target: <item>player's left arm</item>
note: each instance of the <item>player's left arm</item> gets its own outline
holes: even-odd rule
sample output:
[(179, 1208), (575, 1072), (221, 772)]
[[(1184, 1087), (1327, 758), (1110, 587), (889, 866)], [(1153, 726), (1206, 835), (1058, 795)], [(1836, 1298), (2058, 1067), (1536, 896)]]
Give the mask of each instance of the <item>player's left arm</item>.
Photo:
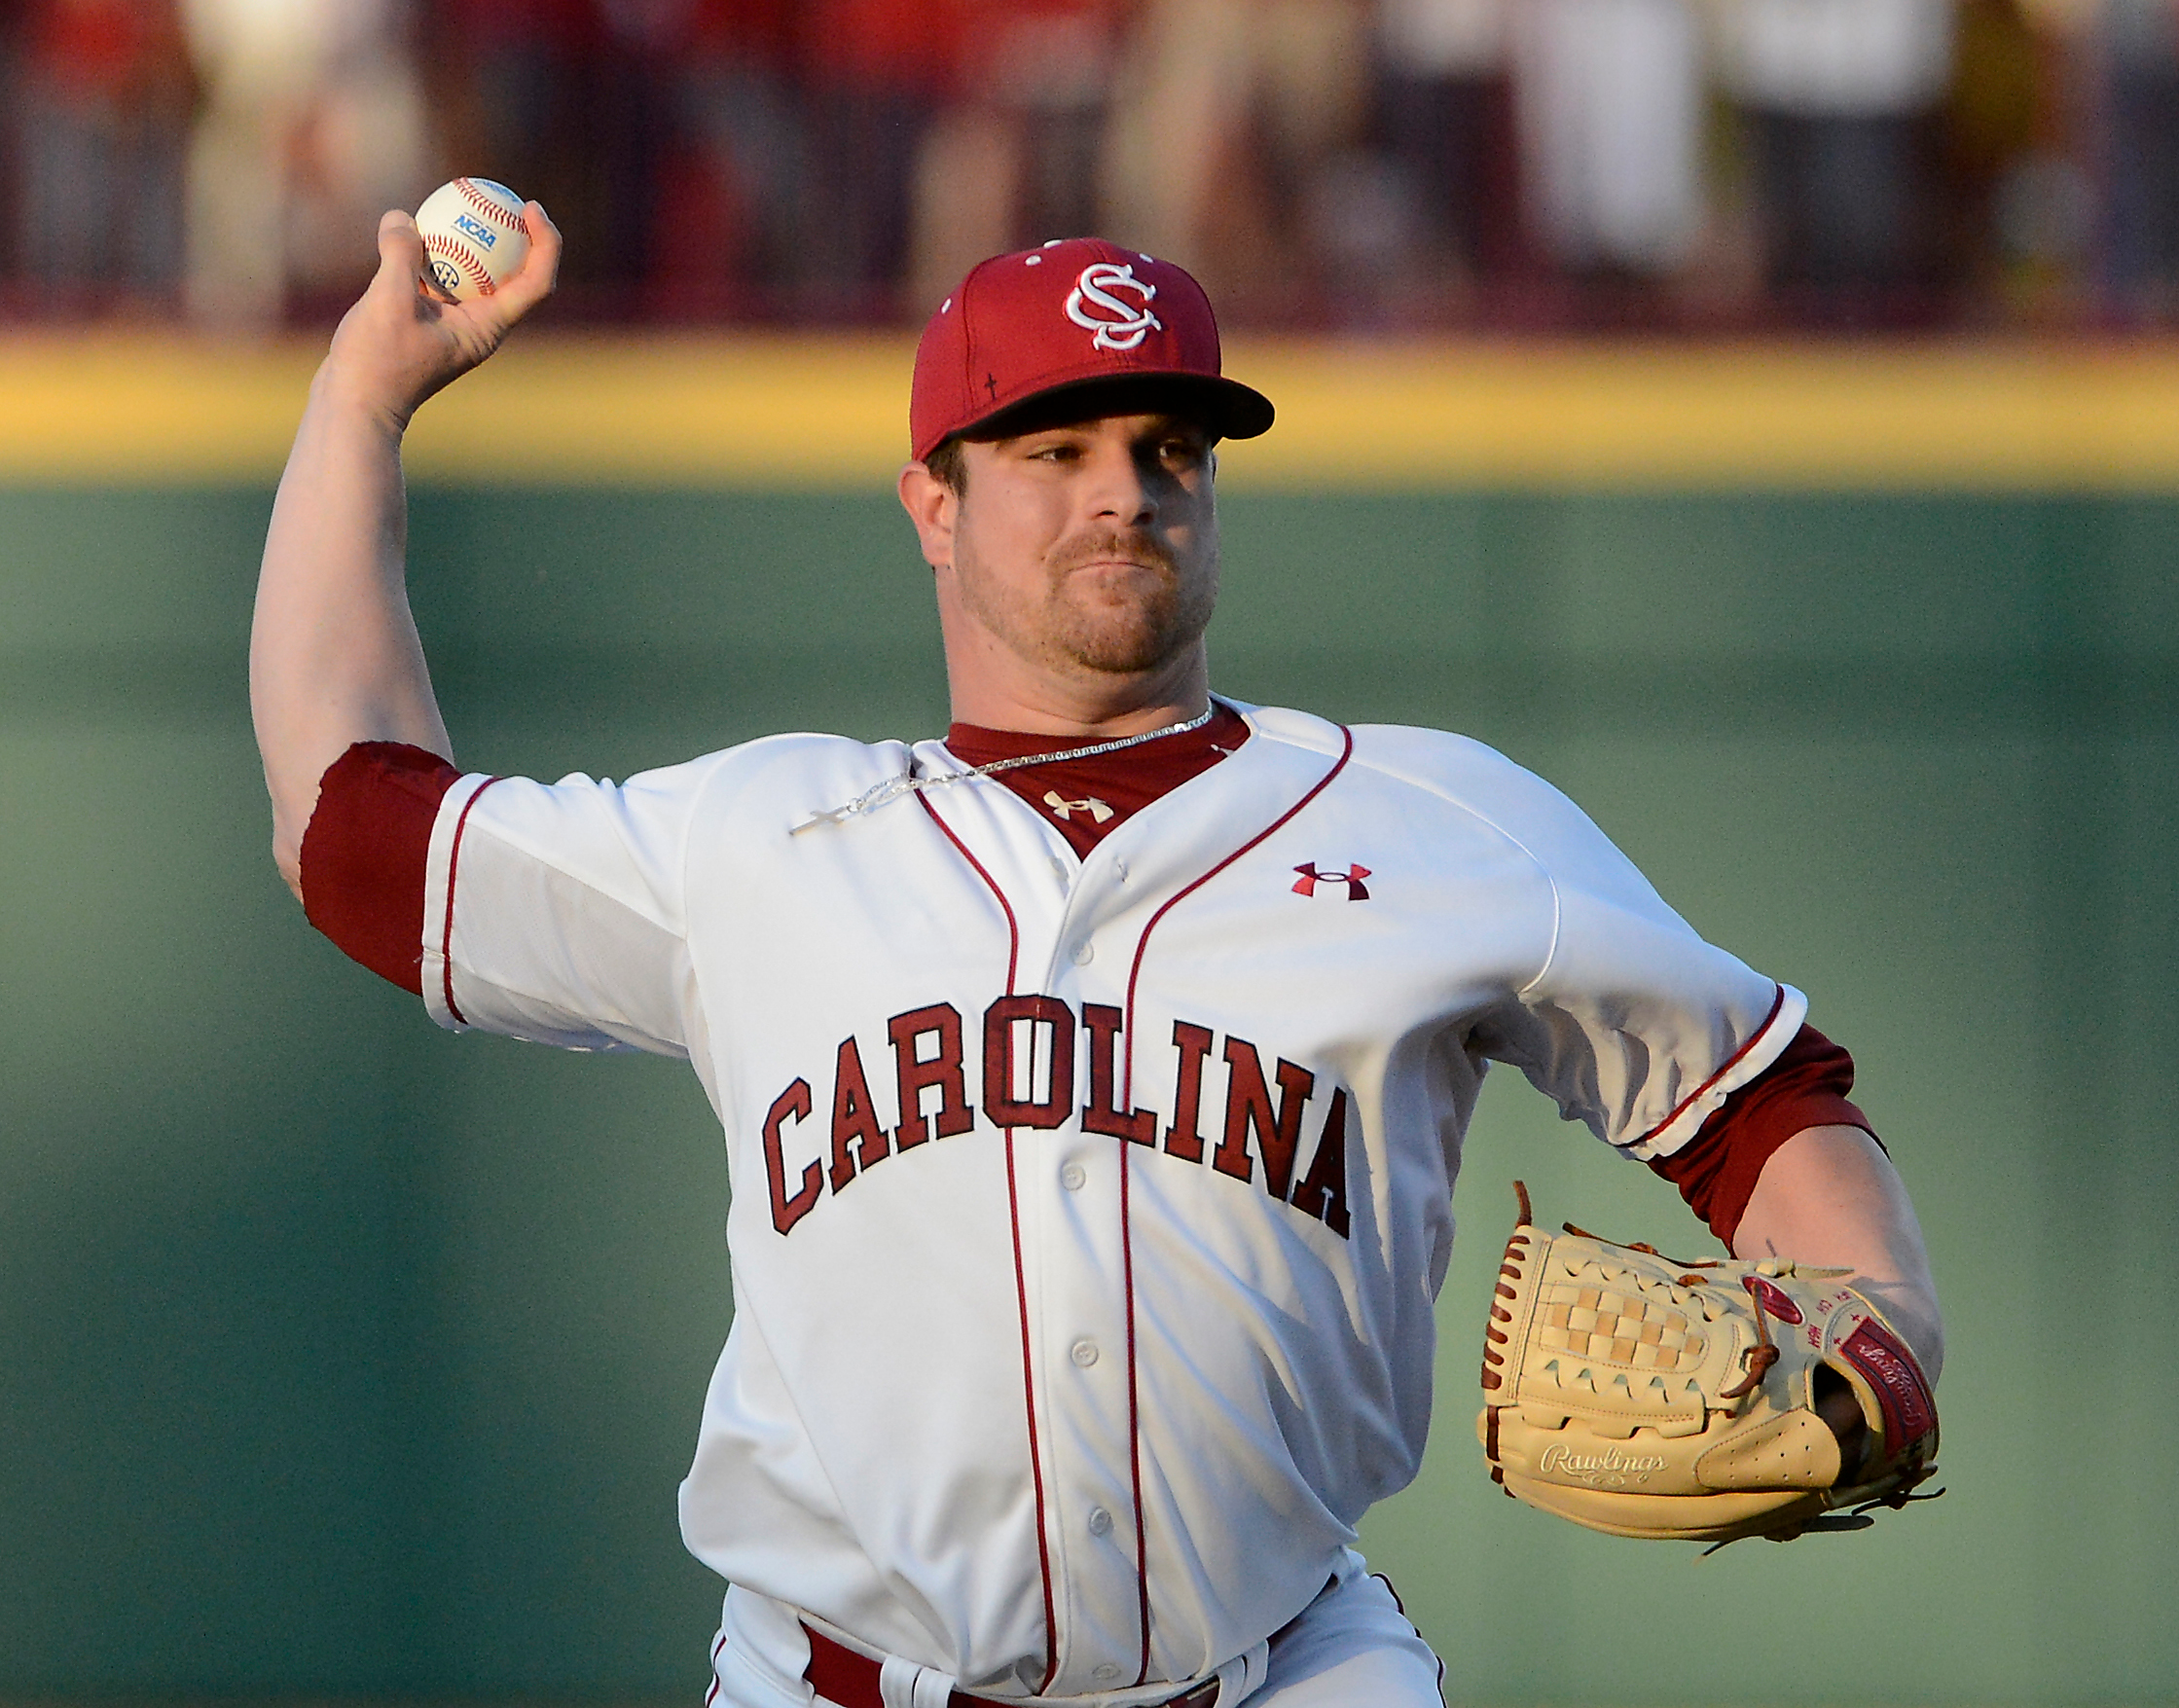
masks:
[(1812, 1265), (1848, 1267), (1857, 1272), (1854, 1284), (1884, 1314), (1912, 1350), (1932, 1384), (1938, 1380), (1943, 1357), (1943, 1323), (1924, 1240), (1906, 1187), (1890, 1159), (1867, 1131), (1855, 1126), (1830, 1125), (1804, 1129), (1777, 1148), (1764, 1163), (1730, 1241), (1735, 1255), (1748, 1260), (1773, 1256)]
[[(1854, 1285), (1892, 1325), (1934, 1383), (1944, 1355), (1942, 1320), (1922, 1234), (1904, 1184), (1864, 1112), (1850, 1101), (1856, 1071), (1850, 1054), (1806, 1022), (1806, 999), (1702, 940), (1586, 816), (1549, 785), (1484, 751), (1462, 747), (1437, 753), (1450, 788), (1496, 823), (1517, 826), (1520, 841), (1549, 871), (1553, 901), (1551, 947), (1543, 967), (1475, 1035), (1483, 1053), (1514, 1064), (1566, 1112), (1611, 1143), (1645, 1158), (1739, 1259), (1772, 1258), (1854, 1271)], [(1706, 1094), (1722, 1081), (1733, 1087), (1713, 1104)]]

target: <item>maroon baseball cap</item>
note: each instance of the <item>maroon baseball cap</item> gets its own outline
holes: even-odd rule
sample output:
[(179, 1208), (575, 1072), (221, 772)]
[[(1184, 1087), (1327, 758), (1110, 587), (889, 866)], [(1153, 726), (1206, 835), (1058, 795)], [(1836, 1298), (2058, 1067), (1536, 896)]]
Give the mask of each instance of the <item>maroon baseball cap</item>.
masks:
[(984, 428), (1030, 400), (1118, 381), (1158, 381), (1187, 392), (1219, 438), (1250, 438), (1267, 431), (1275, 415), (1265, 396), (1221, 375), (1219, 336), (1209, 300), (1198, 282), (1180, 266), (1096, 238), (1073, 238), (988, 260), (975, 267), (927, 323), (918, 345), (910, 410), (913, 455), (926, 459), (945, 439)]

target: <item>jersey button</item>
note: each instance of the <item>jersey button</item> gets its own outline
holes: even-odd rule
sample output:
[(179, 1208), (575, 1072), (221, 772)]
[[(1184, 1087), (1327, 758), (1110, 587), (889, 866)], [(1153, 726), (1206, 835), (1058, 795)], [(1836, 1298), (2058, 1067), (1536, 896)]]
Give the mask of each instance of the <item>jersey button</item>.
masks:
[(1071, 1349), (1071, 1357), (1077, 1365), (1086, 1368), (1094, 1364), (1100, 1356), (1098, 1348), (1093, 1341), (1085, 1338), (1075, 1342)]
[(1076, 965), (1086, 965), (1093, 961), (1095, 954), (1094, 946), (1089, 940), (1085, 940), (1074, 948), (1071, 959)]
[(1111, 1529), (1113, 1521), (1110, 1512), (1100, 1507), (1092, 1509), (1088, 1516), (1088, 1527), (1092, 1534), (1101, 1537), (1108, 1533)]
[(1071, 1191), (1079, 1191), (1086, 1182), (1086, 1171), (1078, 1164), (1071, 1162), (1065, 1165), (1061, 1172), (1061, 1180), (1064, 1186)]
[(1118, 1677), (1121, 1670), (1117, 1664), (1109, 1662), (1103, 1662), (1092, 1668), (1092, 1676), (1101, 1681), (1108, 1682)]

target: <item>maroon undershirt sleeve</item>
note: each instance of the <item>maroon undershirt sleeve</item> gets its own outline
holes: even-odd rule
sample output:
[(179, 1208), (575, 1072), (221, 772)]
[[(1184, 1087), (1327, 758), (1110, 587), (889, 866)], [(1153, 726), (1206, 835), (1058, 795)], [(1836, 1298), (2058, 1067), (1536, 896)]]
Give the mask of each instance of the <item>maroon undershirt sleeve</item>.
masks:
[(440, 803), (461, 774), (443, 758), (416, 746), (382, 742), (352, 745), (325, 773), (302, 847), (300, 876), (308, 920), (353, 960), (413, 994), (421, 995), (420, 958), (428, 849)]
[(1693, 1140), (1671, 1156), (1652, 1160), (1648, 1166), (1680, 1188), (1683, 1197), (1729, 1249), (1764, 1163), (1790, 1139), (1809, 1127), (1843, 1125), (1858, 1127), (1877, 1138), (1867, 1117), (1847, 1097), (1855, 1078), (1851, 1054), (1805, 1024), (1784, 1052), (1757, 1077), (1736, 1090), (1705, 1120)]

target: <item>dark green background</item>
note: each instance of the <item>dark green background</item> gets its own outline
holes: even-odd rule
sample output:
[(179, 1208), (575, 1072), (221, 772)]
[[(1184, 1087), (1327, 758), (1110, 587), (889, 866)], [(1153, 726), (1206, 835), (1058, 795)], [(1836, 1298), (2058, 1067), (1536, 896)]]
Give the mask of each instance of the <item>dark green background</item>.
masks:
[[(1469, 730), (1567, 786), (1707, 934), (1813, 995), (1815, 1021), (1857, 1052), (1864, 1096), (1921, 1203), (1950, 1318), (1943, 1500), (1852, 1537), (1695, 1552), (1591, 1537), (1497, 1497), (1472, 1447), (1474, 1335), (1517, 1171), (1549, 1216), (1696, 1244), (1670, 1190), (1611, 1157), (1512, 1079), (1487, 1094), (1459, 1195), (1467, 1235), (1446, 1292), (1440, 1425), (1421, 1482), (1372, 1517), (1365, 1541), (1446, 1657), (1453, 1700), (1500, 1704), (2143, 1703), (2179, 1695), (2171, 1250), (2175, 1197), (2170, 968), (2179, 946), (2179, 502), (2139, 499), (1498, 495), (1366, 499), (1231, 496), (1215, 676), (1234, 696)], [(243, 697), (243, 637), (267, 492), (0, 493), (0, 1694), (597, 1694), (696, 1701), (719, 1586), (678, 1551), (672, 1498), (729, 1308), (721, 1145), (684, 1070), (446, 1035), (310, 933), (274, 876)], [(945, 721), (926, 579), (888, 499), (504, 491), (418, 495), (413, 547), (418, 603), (462, 760), (483, 769), (617, 774), (781, 727), (924, 735)]]

